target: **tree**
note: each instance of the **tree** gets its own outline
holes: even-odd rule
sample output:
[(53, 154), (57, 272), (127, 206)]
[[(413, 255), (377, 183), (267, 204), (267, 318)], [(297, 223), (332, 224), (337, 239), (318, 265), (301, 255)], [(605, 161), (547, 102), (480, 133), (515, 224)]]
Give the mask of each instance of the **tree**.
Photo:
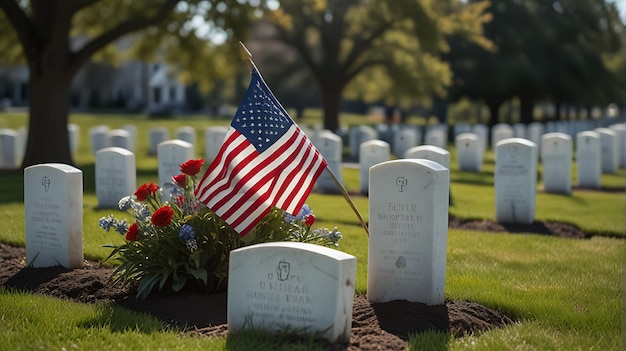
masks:
[(298, 58), (307, 66), (318, 86), (323, 103), (325, 129), (336, 130), (339, 125), (338, 116), (340, 104), (345, 90), (349, 90), (351, 98), (358, 96), (372, 101), (385, 99), (393, 103), (412, 101), (433, 93), (444, 93), (444, 86), (449, 83), (449, 72), (447, 66), (437, 56), (448, 48), (445, 35), (453, 32), (462, 33), (477, 42), (484, 42), (481, 35), (482, 23), (489, 19), (483, 13), (486, 3), (467, 5), (457, 0), (439, 1), (405, 0), (383, 1), (348, 0), (304, 0), (299, 2), (281, 1), (281, 6), (266, 18), (273, 29), (262, 40), (280, 42), (298, 54)]
[[(166, 57), (176, 56), (176, 62), (188, 64), (187, 69), (213, 69), (213, 74), (225, 68), (199, 60), (208, 49), (209, 45), (195, 34), (188, 22), (195, 16), (205, 16), (215, 28), (223, 28), (226, 35), (241, 35), (252, 18), (252, 7), (246, 2), (234, 0), (224, 0), (185, 2), (176, 0), (112, 1), (86, 0), (33, 0), (28, 2), (16, 0), (0, 0), (0, 25), (4, 38), (0, 40), (0, 48), (7, 49), (13, 59), (18, 57), (15, 42), (20, 44), (22, 57), (27, 61), (30, 75), (29, 88), (30, 106), (27, 144), (22, 167), (48, 162), (73, 163), (69, 146), (67, 126), (68, 121), (70, 85), (73, 77), (84, 64), (98, 53), (105, 54), (113, 48), (112, 43), (123, 36), (143, 31), (137, 40), (136, 53), (145, 55), (154, 54), (156, 46), (166, 40), (164, 47), (177, 49), (163, 52)], [(77, 47), (75, 39), (80, 35), (86, 39), (86, 43)], [(195, 57), (183, 54), (193, 50)]]

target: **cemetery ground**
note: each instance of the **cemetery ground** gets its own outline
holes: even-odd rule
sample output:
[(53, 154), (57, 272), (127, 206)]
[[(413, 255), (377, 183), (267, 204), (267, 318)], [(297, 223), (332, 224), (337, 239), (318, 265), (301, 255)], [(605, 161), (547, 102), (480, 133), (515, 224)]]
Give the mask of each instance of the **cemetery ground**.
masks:
[[(23, 266), (24, 229), (23, 176), (21, 172), (0, 171), (0, 212), (2, 218), (0, 237), (0, 345), (7, 349), (171, 349), (234, 350), (263, 349), (305, 350), (314, 349), (398, 349), (501, 350), (505, 349), (618, 350), (622, 343), (622, 269), (624, 257), (624, 172), (602, 176), (602, 191), (574, 189), (572, 196), (548, 194), (542, 191), (540, 164), (536, 203), (536, 223), (528, 226), (501, 225), (494, 222), (494, 155), (489, 151), (481, 173), (458, 172), (455, 149), (451, 146), (450, 228), (448, 236), (445, 306), (426, 307), (420, 304), (396, 302), (371, 306), (364, 300), (367, 284), (367, 237), (348, 205), (340, 195), (312, 193), (307, 202), (319, 220), (315, 226), (338, 227), (344, 236), (338, 248), (357, 257), (357, 282), (352, 334), (350, 345), (329, 345), (310, 338), (300, 338), (287, 331), (280, 336), (249, 332), (226, 336), (225, 319), (226, 295), (204, 296), (186, 294), (180, 297), (162, 296), (144, 301), (135, 301), (123, 290), (109, 287), (107, 280), (112, 266), (99, 264), (110, 252), (101, 245), (122, 242), (121, 236), (105, 232), (97, 226), (99, 218), (111, 213), (111, 209), (98, 209), (94, 181), (94, 157), (89, 151), (88, 128), (100, 124), (117, 127), (132, 121), (140, 132), (137, 148), (137, 183), (157, 182), (156, 157), (147, 155), (147, 137), (141, 135), (154, 125), (164, 125), (172, 131), (182, 124), (195, 126), (200, 141), (203, 129), (211, 123), (225, 125), (227, 120), (209, 121), (205, 119), (153, 121), (116, 116), (72, 116), (69, 120), (81, 126), (81, 137), (75, 163), (83, 172), (84, 189), (83, 228), (86, 269), (70, 273), (58, 268), (32, 270)], [(346, 167), (343, 179), (359, 211), (368, 220), (368, 198), (358, 195), (359, 171)], [(0, 127), (16, 128), (26, 124), (25, 116), (0, 115)], [(453, 335), (449, 326), (476, 332), (466, 335)], [(173, 323), (183, 315), (196, 326)], [(162, 320), (136, 311), (162, 313)], [(10, 288), (9, 280), (28, 290)], [(196, 146), (196, 155), (202, 157), (202, 143)], [(420, 324), (436, 328), (429, 332)], [(492, 329), (482, 329), (481, 322)]]

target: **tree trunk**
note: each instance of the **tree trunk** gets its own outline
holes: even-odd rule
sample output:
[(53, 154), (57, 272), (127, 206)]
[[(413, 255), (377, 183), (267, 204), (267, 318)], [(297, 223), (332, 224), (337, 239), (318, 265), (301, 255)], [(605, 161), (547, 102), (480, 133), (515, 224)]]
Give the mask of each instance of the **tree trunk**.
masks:
[[(322, 86), (322, 94), (324, 115), (323, 119), (324, 123), (324, 128), (334, 132), (339, 129), (339, 109), (341, 100), (342, 92), (342, 88), (335, 85), (333, 86)], [(329, 83), (324, 85), (330, 85)]]
[(490, 116), (489, 122), (489, 126), (490, 128), (499, 123), (499, 109), (503, 101), (502, 101), (498, 99), (492, 99), (490, 100), (486, 100), (485, 102), (489, 110)]
[(48, 68), (47, 70), (30, 70), (30, 104), (28, 138), (26, 149), (23, 161), (22, 168), (43, 163), (61, 163), (73, 165), (72, 157), (69, 144), (68, 122), (70, 79), (64, 76), (62, 72)]

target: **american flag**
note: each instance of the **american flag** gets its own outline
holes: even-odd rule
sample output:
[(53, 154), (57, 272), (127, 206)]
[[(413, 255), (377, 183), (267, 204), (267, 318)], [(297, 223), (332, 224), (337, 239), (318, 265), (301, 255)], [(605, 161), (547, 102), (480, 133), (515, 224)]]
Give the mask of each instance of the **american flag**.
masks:
[(326, 161), (310, 141), (289, 116), (270, 90), (255, 67), (254, 67), (250, 84), (242, 102), (234, 116), (224, 141), (215, 159), (210, 165), (195, 190), (196, 197), (236, 230), (242, 236), (248, 233), (274, 206), (294, 215), (299, 212), (318, 177), (327, 165)]

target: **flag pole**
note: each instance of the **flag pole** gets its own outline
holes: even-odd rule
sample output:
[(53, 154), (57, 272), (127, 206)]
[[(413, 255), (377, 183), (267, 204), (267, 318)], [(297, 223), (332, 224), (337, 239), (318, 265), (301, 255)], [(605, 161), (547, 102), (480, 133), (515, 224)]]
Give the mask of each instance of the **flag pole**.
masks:
[[(342, 184), (338, 180), (330, 168), (326, 165), (325, 169), (331, 177), (336, 186), (337, 186), (348, 203), (357, 216), (363, 228), (368, 236), (369, 238), (369, 231), (367, 225), (353, 202), (349, 196), (346, 190)], [(252, 55), (241, 41), (240, 42), (241, 52), (243, 61), (246, 63), (251, 73), (255, 69), (255, 65), (252, 59)]]

